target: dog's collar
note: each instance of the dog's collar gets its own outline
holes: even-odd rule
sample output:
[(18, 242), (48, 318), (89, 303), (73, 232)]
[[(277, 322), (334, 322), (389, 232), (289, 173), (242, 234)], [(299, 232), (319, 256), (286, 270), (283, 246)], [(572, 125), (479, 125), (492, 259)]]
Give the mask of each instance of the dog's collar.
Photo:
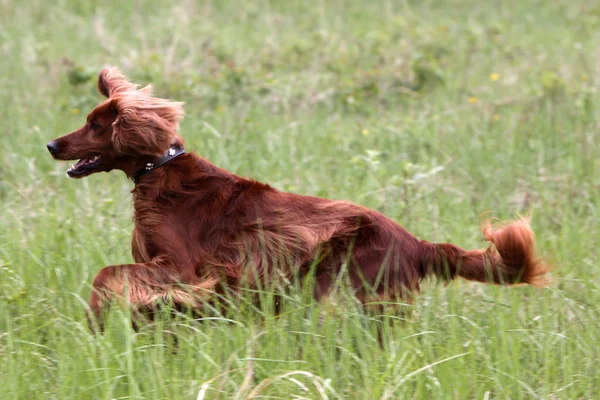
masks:
[(160, 157), (153, 162), (148, 162), (145, 167), (138, 170), (132, 178), (133, 182), (137, 184), (142, 176), (146, 175), (168, 162), (181, 155), (185, 153), (184, 148), (175, 145), (170, 147), (168, 151), (166, 152)]

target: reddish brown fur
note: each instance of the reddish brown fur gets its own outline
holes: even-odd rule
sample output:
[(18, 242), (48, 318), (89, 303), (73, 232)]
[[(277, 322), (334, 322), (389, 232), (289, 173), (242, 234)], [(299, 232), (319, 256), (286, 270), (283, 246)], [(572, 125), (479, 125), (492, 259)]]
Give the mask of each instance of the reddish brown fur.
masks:
[[(494, 230), (487, 222), (483, 228), (484, 237), (494, 245), (486, 250), (466, 251), (451, 244), (435, 244), (417, 239), (396, 223), (379, 213), (351, 203), (280, 192), (267, 185), (240, 177), (217, 167), (193, 153), (185, 153), (143, 177), (133, 189), (134, 207), (133, 256), (136, 264), (110, 266), (101, 270), (94, 280), (90, 307), (97, 319), (101, 320), (101, 312), (111, 299), (124, 294), (130, 303), (138, 307), (150, 307), (163, 300), (196, 307), (226, 287), (235, 288), (243, 284), (255, 287), (265, 283), (292, 281), (309, 273), (310, 268), (315, 265), (315, 298), (320, 299), (328, 295), (342, 268), (346, 268), (350, 284), (362, 302), (400, 299), (409, 300), (411, 293), (419, 292), (419, 282), (429, 274), (449, 280), (457, 276), (477, 281), (504, 284), (524, 283), (540, 285), (547, 270), (534, 254), (534, 237), (527, 220), (521, 219)], [(183, 144), (177, 133), (179, 121), (183, 114), (181, 104), (153, 97), (149, 86), (139, 90), (114, 68), (106, 68), (99, 75), (98, 89), (109, 98), (92, 110), (84, 127), (51, 142), (48, 146), (56, 159), (74, 159), (99, 154), (101, 158), (94, 170), (76, 176), (81, 177), (98, 171), (123, 170), (131, 179), (138, 170), (174, 145)]]

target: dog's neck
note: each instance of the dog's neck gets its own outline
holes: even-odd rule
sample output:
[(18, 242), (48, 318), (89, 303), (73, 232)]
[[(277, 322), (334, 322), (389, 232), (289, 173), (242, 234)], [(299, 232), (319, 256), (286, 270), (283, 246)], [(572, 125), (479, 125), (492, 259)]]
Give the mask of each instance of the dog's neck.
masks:
[(181, 155), (185, 153), (184, 147), (176, 144), (170, 147), (164, 154), (153, 161), (146, 163), (146, 165), (138, 170), (136, 172), (132, 177), (133, 182), (137, 184), (143, 176), (148, 174), (152, 172), (166, 163)]

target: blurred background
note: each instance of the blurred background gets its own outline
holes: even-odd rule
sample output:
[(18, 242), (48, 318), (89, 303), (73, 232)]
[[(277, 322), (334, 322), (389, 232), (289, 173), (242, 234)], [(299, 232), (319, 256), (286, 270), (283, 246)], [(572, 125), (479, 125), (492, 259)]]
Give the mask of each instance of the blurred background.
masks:
[[(598, 91), (600, 64), (600, 2), (565, 0), (477, 1), (473, 0), (375, 1), (73, 1), (0, 0), (0, 339), (0, 392), (11, 398), (285, 398), (598, 398), (600, 322), (599, 211), (600, 205)], [(186, 117), (180, 129), (188, 149), (237, 174), (262, 180), (281, 190), (336, 199), (346, 199), (383, 212), (422, 239), (452, 242), (466, 248), (484, 247), (477, 220), (484, 211), (502, 219), (532, 214), (540, 252), (555, 266), (552, 289), (501, 288), (458, 281), (445, 287), (428, 281), (406, 320), (391, 323), (382, 348), (375, 333), (379, 323), (348, 305), (337, 317), (318, 322), (322, 305), (294, 306), (282, 319), (261, 311), (240, 314), (235, 319), (166, 325), (179, 339), (179, 351), (172, 352), (157, 332), (131, 332), (126, 314), (115, 312), (105, 337), (93, 337), (87, 330), (84, 310), (93, 277), (105, 265), (130, 262), (131, 184), (120, 171), (72, 181), (66, 177), (67, 163), (52, 160), (44, 144), (83, 125), (87, 113), (101, 100), (94, 83), (104, 65), (116, 65), (137, 84), (153, 83), (156, 96), (185, 101)]]

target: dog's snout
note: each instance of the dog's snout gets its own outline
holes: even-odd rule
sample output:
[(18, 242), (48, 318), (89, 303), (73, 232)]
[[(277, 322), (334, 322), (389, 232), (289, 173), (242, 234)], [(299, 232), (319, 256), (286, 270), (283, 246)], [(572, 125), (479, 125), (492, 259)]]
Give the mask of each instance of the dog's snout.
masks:
[(53, 140), (47, 144), (47, 147), (49, 151), (52, 155), (56, 155), (57, 154), (59, 150), (59, 146), (57, 142), (58, 141)]

